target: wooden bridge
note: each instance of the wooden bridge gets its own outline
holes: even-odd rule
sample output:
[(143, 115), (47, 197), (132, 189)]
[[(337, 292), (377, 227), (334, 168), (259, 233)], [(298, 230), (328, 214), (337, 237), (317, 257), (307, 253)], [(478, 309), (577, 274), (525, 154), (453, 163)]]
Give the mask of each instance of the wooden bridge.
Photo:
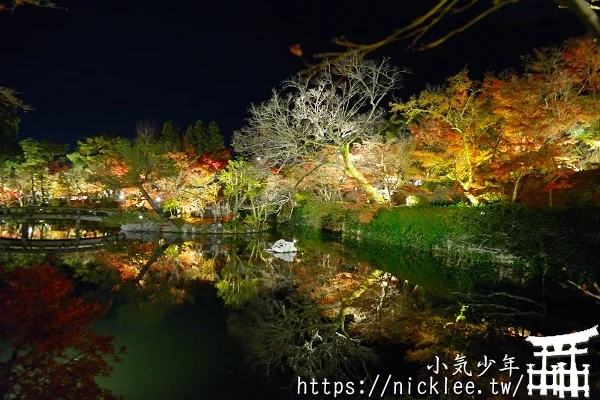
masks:
[[(116, 214), (118, 212), (105, 210), (78, 208), (34, 206), (22, 207), (0, 208), (0, 222), (9, 221), (16, 221), (21, 223), (21, 238), (17, 239), (9, 238), (0, 238), (0, 251), (16, 253), (29, 253), (33, 252), (48, 253), (59, 253), (92, 250), (100, 248), (107, 242), (123, 239), (124, 235), (113, 234), (91, 238), (81, 238), (80, 233), (80, 221), (100, 222), (106, 217)], [(75, 238), (54, 240), (42, 239), (38, 240), (29, 238), (29, 228), (31, 221), (51, 220), (74, 221)]]
[(0, 221), (15, 220), (58, 220), (89, 221), (100, 222), (104, 218), (118, 213), (115, 211), (81, 208), (55, 207), (39, 206), (22, 207), (0, 208)]

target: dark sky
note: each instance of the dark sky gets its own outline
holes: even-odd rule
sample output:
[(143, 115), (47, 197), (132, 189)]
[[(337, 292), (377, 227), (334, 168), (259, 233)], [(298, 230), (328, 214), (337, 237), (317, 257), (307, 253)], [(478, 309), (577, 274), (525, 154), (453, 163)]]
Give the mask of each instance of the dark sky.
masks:
[[(226, 136), (243, 126), (249, 104), (264, 101), (269, 97), (271, 88), (303, 68), (302, 63), (288, 51), (291, 44), (300, 43), (307, 55), (332, 49), (331, 38), (342, 35), (359, 42), (376, 41), (420, 14), (424, 7), (435, 4), (438, 0), (335, 2), (331, 1), (273, 2), (201, 0), (55, 0), (69, 11), (22, 7), (13, 14), (0, 13), (0, 86), (12, 87), (21, 93), (21, 98), (36, 109), (22, 116), (21, 137), (31, 137), (75, 144), (77, 139), (103, 132), (113, 132), (132, 137), (137, 121), (149, 119), (160, 125), (166, 120), (173, 119), (183, 128), (198, 119), (205, 121), (216, 120)], [(390, 55), (393, 63), (413, 69), (400, 96), (405, 97), (422, 88), (425, 83), (437, 84), (466, 65), (477, 77), (488, 71), (520, 66), (520, 56), (536, 47), (557, 44), (566, 37), (585, 34), (583, 27), (567, 10), (560, 10), (549, 0), (522, 0), (521, 4), (510, 6), (436, 49), (418, 53), (405, 51), (405, 43), (390, 45), (375, 56)], [(401, 7), (403, 3), (416, 3), (421, 9), (410, 6)]]

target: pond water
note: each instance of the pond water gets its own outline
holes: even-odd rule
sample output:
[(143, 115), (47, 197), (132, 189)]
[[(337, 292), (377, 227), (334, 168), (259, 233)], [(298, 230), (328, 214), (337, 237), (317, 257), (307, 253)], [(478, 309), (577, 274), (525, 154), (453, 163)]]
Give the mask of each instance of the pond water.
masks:
[(29, 222), (24, 228), (20, 221), (0, 221), (0, 238), (11, 239), (21, 239), (25, 236), (28, 240), (73, 240), (78, 238), (96, 238), (105, 236), (110, 234), (114, 234), (113, 230), (106, 229), (97, 223), (82, 221), (80, 225), (76, 228), (71, 221), (54, 221), (50, 220), (46, 221), (35, 220)]
[[(157, 399), (322, 398), (325, 389), (332, 395), (335, 388), (297, 384), (315, 378), (344, 383), (336, 397), (364, 398), (377, 377), (407, 384), (409, 379), (429, 379), (436, 357), (450, 368), (445, 374), (452, 382), (460, 378), (452, 373), (459, 353), (467, 358), (467, 367), (474, 372), (485, 358), (494, 359), (497, 365), (483, 378), (467, 377), (491, 397), (490, 378), (519, 380), (513, 377), (525, 376), (517, 396), (525, 398), (526, 364), (533, 361), (533, 348), (522, 339), (528, 335), (564, 334), (596, 325), (600, 305), (564, 284), (567, 278), (482, 259), (417, 252), (398, 248), (392, 249), (334, 237), (286, 232), (275, 235), (169, 237), (154, 241), (142, 238), (110, 244), (99, 250), (47, 256), (40, 254), (2, 254), (4, 265), (22, 266), (46, 261), (75, 279), (75, 294), (87, 300), (111, 305), (105, 316), (95, 322), (94, 331), (115, 336), (117, 344), (127, 350), (109, 378), (96, 378), (99, 384), (128, 399)], [(282, 257), (263, 251), (280, 238), (297, 241), (298, 253)], [(584, 359), (597, 374), (591, 376), (592, 390), (599, 390), (597, 344), (591, 343), (594, 355)], [(509, 355), (520, 370), (499, 371)], [(391, 390), (380, 398), (393, 398)]]

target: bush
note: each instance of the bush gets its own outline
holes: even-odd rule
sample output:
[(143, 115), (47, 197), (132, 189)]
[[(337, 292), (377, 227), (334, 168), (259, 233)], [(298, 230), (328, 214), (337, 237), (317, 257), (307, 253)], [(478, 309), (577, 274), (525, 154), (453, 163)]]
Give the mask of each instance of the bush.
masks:
[(422, 196), (413, 195), (409, 195), (406, 199), (406, 205), (410, 207), (419, 206), (423, 206), (429, 204), (429, 203), (428, 199)]

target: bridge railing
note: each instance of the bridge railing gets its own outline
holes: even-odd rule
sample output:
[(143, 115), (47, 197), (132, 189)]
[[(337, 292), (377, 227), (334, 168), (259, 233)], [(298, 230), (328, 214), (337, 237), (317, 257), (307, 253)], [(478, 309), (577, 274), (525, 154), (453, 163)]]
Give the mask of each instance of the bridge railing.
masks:
[(60, 215), (87, 216), (93, 216), (104, 217), (116, 214), (117, 211), (104, 210), (100, 209), (78, 208), (61, 207), (41, 206), (26, 206), (24, 207), (14, 207), (0, 208), (0, 215), (30, 215), (34, 214), (37, 215), (41, 214)]

